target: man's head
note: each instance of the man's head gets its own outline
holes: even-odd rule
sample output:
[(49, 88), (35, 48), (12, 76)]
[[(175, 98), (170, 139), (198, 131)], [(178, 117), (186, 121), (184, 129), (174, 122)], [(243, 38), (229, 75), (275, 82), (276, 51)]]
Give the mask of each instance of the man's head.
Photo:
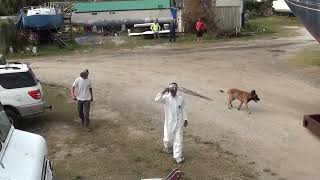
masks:
[(154, 18), (154, 23), (158, 23), (158, 18), (156, 18), (155, 20)]
[(89, 74), (89, 73), (88, 69), (83, 70), (80, 74), (80, 77), (84, 79), (87, 79)]
[(172, 83), (170, 84), (169, 85), (169, 91), (173, 98), (174, 97), (177, 95), (178, 87), (177, 83)]

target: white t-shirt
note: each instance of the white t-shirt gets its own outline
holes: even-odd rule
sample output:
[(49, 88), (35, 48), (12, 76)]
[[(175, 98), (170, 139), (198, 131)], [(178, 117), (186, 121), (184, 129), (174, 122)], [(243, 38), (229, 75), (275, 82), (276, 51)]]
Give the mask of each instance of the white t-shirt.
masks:
[(77, 99), (78, 100), (82, 101), (86, 101), (91, 100), (91, 97), (90, 90), (88, 89), (92, 88), (91, 82), (92, 81), (88, 79), (84, 79), (80, 77), (78, 77), (73, 84), (73, 86), (75, 89), (75, 95)]

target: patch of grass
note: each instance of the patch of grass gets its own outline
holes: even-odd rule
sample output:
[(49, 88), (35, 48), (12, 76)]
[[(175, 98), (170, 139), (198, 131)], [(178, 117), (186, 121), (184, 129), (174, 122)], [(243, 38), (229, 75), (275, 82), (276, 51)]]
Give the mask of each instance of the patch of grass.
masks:
[[(267, 37), (279, 37), (277, 36), (285, 37), (292, 36), (295, 32), (295, 28), (287, 28), (290, 27), (296, 27), (301, 26), (301, 24), (296, 17), (280, 16), (275, 15), (270, 17), (254, 17), (249, 20), (249, 24), (247, 27), (243, 27), (241, 30), (242, 33), (245, 34), (253, 32), (257, 35), (253, 36), (249, 35), (244, 35), (237, 37), (228, 37), (218, 36), (220, 37), (211, 36), (206, 33), (204, 34), (203, 39), (205, 43), (211, 43), (227, 41), (238, 40), (243, 40), (260, 38)], [(197, 38), (195, 34), (181, 34), (177, 40), (177, 43), (182, 43), (186, 44), (191, 43), (195, 43)]]
[[(140, 36), (130, 37), (125, 34), (121, 34), (120, 39), (124, 43), (116, 43), (111, 40), (106, 41), (101, 45), (80, 45), (74, 42), (70, 44), (68, 48), (61, 48), (56, 46), (52, 44), (44, 45), (40, 45), (38, 49), (38, 54), (32, 54), (31, 52), (27, 53), (18, 53), (16, 52), (12, 54), (7, 54), (7, 60), (14, 59), (23, 59), (32, 57), (47, 56), (52, 56), (65, 54), (78, 53), (85, 53), (92, 52), (96, 50), (109, 49), (107, 50), (120, 49), (132, 49), (147, 46), (161, 45), (162, 44), (169, 43), (169, 35), (161, 35), (161, 36), (158, 42), (154, 42), (153, 36)], [(195, 34), (191, 34), (187, 33), (179, 34), (177, 32), (177, 39), (176, 43), (172, 43), (172, 45), (177, 44), (195, 44), (197, 39)], [(234, 39), (232, 38), (216, 37), (208, 35), (206, 32), (203, 37), (203, 43), (213, 43), (215, 42), (230, 41)]]
[(249, 24), (247, 27), (243, 28), (243, 32), (254, 32), (258, 35), (268, 35), (285, 36), (289, 36), (294, 34), (294, 32), (292, 29), (285, 27), (288, 26), (300, 26), (301, 24), (296, 17), (281, 16), (273, 15), (275, 16), (267, 17), (254, 17), (251, 19), (249, 19)]
[[(197, 39), (196, 34), (186, 33), (184, 34), (180, 34), (180, 35), (177, 40), (177, 43), (188, 44), (192, 44), (197, 43)], [(213, 36), (210, 35), (206, 33), (204, 33), (203, 36), (203, 41), (204, 43), (208, 43), (221, 42), (222, 38), (223, 40), (224, 38)], [(226, 40), (229, 39), (231, 38), (226, 38)]]
[(12, 54), (7, 54), (6, 57), (8, 60), (13, 59), (22, 59), (34, 57), (47, 56), (52, 56), (65, 54), (80, 53), (86, 53), (101, 49), (118, 49), (127, 48), (131, 49), (145, 46), (149, 46), (157, 44), (165, 43), (167, 39), (160, 39), (159, 43), (154, 43), (153, 39), (142, 37), (129, 37), (124, 35), (124, 36), (120, 37), (125, 41), (122, 43), (118, 44), (110, 40), (111, 41), (105, 41), (104, 44), (100, 45), (80, 45), (74, 42), (69, 44), (68, 43), (69, 47), (65, 48), (61, 48), (56, 46), (52, 44), (40, 45), (37, 51), (38, 51), (36, 55), (31, 52), (25, 53), (21, 53), (15, 52)]
[[(122, 44), (118, 45), (119, 48), (130, 48), (130, 49), (138, 47), (149, 46), (154, 45), (155, 43), (152, 37), (147, 37), (141, 36), (131, 37), (124, 35), (123, 38), (124, 41), (126, 41)], [(165, 41), (165, 39), (161, 38), (159, 42), (160, 43), (164, 43)]]
[[(169, 43), (169, 39), (168, 35), (161, 35), (159, 42), (155, 43), (152, 36), (146, 36), (128, 37), (126, 33), (120, 33), (121, 38), (124, 42), (118, 44), (110, 40), (106, 42), (102, 45), (80, 45), (74, 42), (70, 44), (68, 48), (60, 48), (54, 45), (43, 45), (39, 46), (37, 55), (30, 53), (15, 53), (7, 55), (7, 59), (20, 59), (33, 57), (38, 56), (44, 56), (65, 54), (74, 53), (85, 52), (85, 53), (93, 51), (96, 49), (116, 49), (127, 48), (131, 49), (146, 46), (159, 45), (157, 44)], [(254, 17), (249, 20), (249, 25), (241, 30), (245, 33), (252, 32), (256, 33), (256, 36), (243, 36), (234, 38), (220, 37), (211, 36), (205, 33), (203, 37), (203, 43), (212, 43), (225, 41), (229, 41), (237, 39), (253, 39), (267, 36), (268, 37), (272, 36), (276, 37), (281, 36), (288, 36), (293, 35), (295, 31), (292, 29), (286, 28), (286, 26), (299, 26), (300, 24), (296, 17), (278, 16), (273, 16), (269, 17)], [(196, 43), (196, 34), (190, 34), (186, 33), (184, 34), (177, 34), (177, 44), (192, 44)], [(83, 32), (78, 34), (74, 34), (77, 36), (83, 35)]]
[[(159, 133), (144, 131), (145, 136), (141, 137), (132, 136), (124, 124), (118, 124), (109, 119), (92, 119), (92, 125), (93, 131), (89, 133), (82, 129), (79, 122), (73, 120), (78, 120), (75, 103), (68, 99), (68, 89), (60, 86), (49, 84), (43, 84), (49, 102), (53, 104), (54, 109), (41, 118), (33, 121), (29, 126), (32, 132), (39, 133), (45, 137), (48, 144), (50, 156), (54, 162), (55, 178), (61, 180), (77, 180), (84, 179), (88, 180), (105, 179), (136, 179), (166, 176), (172, 169), (177, 168), (181, 169), (185, 174), (183, 179), (216, 179), (237, 178), (241, 177), (247, 180), (253, 180), (258, 179), (252, 168), (242, 163), (232, 154), (227, 152), (215, 142), (202, 141), (200, 137), (186, 136), (185, 141), (185, 152), (186, 162), (179, 165), (175, 163), (172, 156), (161, 152), (162, 142)], [(142, 123), (140, 117), (130, 116), (133, 120), (133, 122)], [(125, 111), (120, 113), (122, 118), (126, 117), (128, 112)], [(152, 124), (143, 124), (145, 126), (152, 127)], [(141, 128), (142, 124), (138, 124), (136, 128)], [(145, 117), (147, 120), (151, 117)]]
[(288, 60), (297, 65), (306, 66), (320, 66), (320, 49), (317, 45), (317, 47), (313, 47), (307, 48), (299, 52)]
[(88, 46), (78, 45), (77, 43), (73, 42), (74, 43), (69, 43), (67, 48), (62, 48), (55, 46), (57, 45), (50, 44), (44, 45), (40, 45), (38, 49), (37, 50), (37, 54), (33, 54), (32, 52), (28, 52), (22, 53), (15, 52), (12, 54), (7, 54), (7, 59), (23, 59), (32, 57), (43, 56), (51, 56), (63, 54), (74, 53), (85, 50), (88, 51), (92, 51), (93, 49), (92, 47)]
[[(241, 30), (242, 34), (253, 33), (257, 34), (255, 36), (247, 35), (236, 37), (222, 37), (224, 36), (219, 37), (211, 36), (206, 33), (204, 34), (203, 39), (205, 43), (211, 43), (227, 41), (238, 40), (243, 40), (260, 38), (267, 37), (286, 37), (294, 35), (296, 29), (287, 27), (296, 27), (301, 26), (301, 24), (296, 17), (280, 16), (275, 15), (270, 17), (254, 17), (249, 20), (249, 24), (247, 27), (243, 27)], [(195, 34), (181, 34), (177, 40), (177, 43), (181, 43), (186, 44), (190, 43), (195, 43), (197, 38)]]
[[(176, 44), (192, 44), (197, 43), (197, 39), (196, 34), (186, 33), (177, 33), (177, 37), (176, 42), (174, 42), (170, 43), (169, 34), (167, 35), (161, 35), (159, 41), (160, 42), (154, 42), (154, 40), (152, 36), (145, 36), (129, 37), (127, 38), (127, 42), (122, 45), (122, 47), (129, 47), (127, 46), (134, 48), (136, 47), (149, 46), (167, 43), (169, 43), (173, 45)], [(206, 32), (203, 36), (203, 42), (205, 43), (222, 42), (220, 41), (224, 38), (220, 38), (208, 35)]]

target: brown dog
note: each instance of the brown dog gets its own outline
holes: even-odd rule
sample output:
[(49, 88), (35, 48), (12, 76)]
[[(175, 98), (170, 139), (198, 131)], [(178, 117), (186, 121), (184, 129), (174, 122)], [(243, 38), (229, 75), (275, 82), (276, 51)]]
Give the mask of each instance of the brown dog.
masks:
[[(233, 102), (236, 98), (237, 99), (241, 102), (238, 108), (239, 111), (243, 103), (245, 103), (246, 107), (248, 113), (251, 114), (250, 110), (249, 112), (248, 103), (252, 100), (256, 102), (260, 101), (260, 100), (255, 90), (253, 90), (250, 92), (243, 91), (236, 89), (232, 88), (234, 89), (230, 89), (227, 91), (228, 97), (228, 109), (230, 109), (234, 106), (232, 106), (232, 100)], [(222, 90), (221, 92), (223, 92)]]

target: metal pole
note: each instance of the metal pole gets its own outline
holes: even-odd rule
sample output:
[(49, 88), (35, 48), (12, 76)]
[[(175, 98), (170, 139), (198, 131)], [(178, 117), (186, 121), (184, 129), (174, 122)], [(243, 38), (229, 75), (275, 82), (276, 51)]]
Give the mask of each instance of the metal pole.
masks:
[(2, 38), (2, 45), (3, 53), (1, 54), (5, 55), (5, 51), (4, 38)]
[(0, 26), (0, 35), (2, 46), (2, 52), (3, 56), (5, 53), (4, 42), (4, 38), (2, 34), (2, 29)]

